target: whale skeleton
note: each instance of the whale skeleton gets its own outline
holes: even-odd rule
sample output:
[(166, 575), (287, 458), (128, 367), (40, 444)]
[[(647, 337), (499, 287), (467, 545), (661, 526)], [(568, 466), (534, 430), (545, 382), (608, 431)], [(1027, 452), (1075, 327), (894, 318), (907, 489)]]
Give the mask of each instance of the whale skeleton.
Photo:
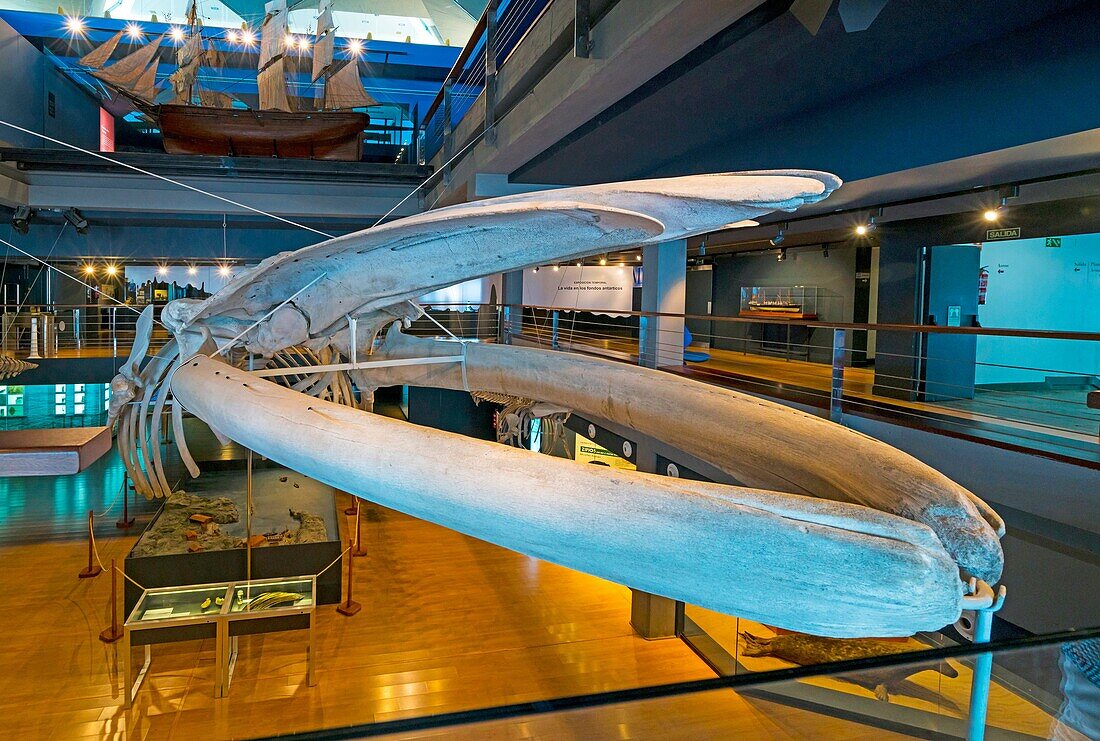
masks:
[[(1001, 519), (977, 497), (928, 466), (880, 441), (811, 415), (740, 393), (641, 367), (543, 349), (411, 338), (399, 331), (421, 312), (412, 300), (434, 289), (481, 276), (716, 231), (777, 210), (789, 211), (827, 197), (841, 182), (830, 174), (808, 171), (772, 171), (710, 175), (587, 186), (498, 198), (431, 211), (266, 259), (206, 300), (172, 301), (161, 316), (176, 338), (144, 366), (141, 340), (113, 383), (112, 413), (120, 417), (120, 452), (139, 492), (151, 497), (170, 494), (157, 441), (162, 417), (169, 412), (182, 459), (193, 476), (199, 473), (183, 438), (182, 410), (193, 413), (216, 432), (286, 466), (358, 496), (505, 547), (650, 592), (793, 630), (834, 637), (895, 636), (939, 628), (958, 619), (961, 610), (991, 603), (974, 581), (996, 583), (1003, 567)], [(528, 400), (618, 424), (693, 453), (740, 483), (735, 487), (590, 466), (380, 417), (365, 410), (376, 388), (396, 384), (423, 385)], [(139, 319), (139, 337), (151, 331), (151, 313)], [(370, 348), (368, 360), (350, 363), (359, 348)]]

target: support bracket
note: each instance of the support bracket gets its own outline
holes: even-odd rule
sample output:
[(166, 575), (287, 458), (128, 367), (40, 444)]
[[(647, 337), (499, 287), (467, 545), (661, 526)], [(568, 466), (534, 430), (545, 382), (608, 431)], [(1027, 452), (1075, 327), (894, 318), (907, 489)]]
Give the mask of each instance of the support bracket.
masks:
[(592, 49), (591, 28), (590, 0), (575, 0), (575, 36), (574, 57), (579, 58), (590, 58)]

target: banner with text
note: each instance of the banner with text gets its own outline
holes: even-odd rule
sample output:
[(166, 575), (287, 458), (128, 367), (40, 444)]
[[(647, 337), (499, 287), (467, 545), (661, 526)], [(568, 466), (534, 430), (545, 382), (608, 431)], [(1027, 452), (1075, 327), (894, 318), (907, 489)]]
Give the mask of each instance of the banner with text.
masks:
[(632, 296), (635, 283), (633, 268), (625, 266), (563, 266), (556, 269), (544, 267), (536, 271), (530, 268), (523, 273), (523, 303), (527, 305), (551, 307), (570, 310), (580, 310), (608, 314), (628, 312), (632, 309)]

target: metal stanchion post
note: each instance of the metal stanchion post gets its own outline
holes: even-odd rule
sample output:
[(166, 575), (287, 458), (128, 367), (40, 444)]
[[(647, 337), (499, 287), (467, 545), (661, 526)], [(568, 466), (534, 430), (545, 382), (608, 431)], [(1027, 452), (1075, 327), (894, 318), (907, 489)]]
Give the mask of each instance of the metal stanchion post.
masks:
[(98, 564), (94, 561), (93, 542), (93, 536), (92, 531), (94, 524), (94, 512), (89, 509), (88, 516), (88, 562), (86, 567), (78, 573), (78, 578), (90, 578), (98, 576), (102, 570)]
[[(349, 617), (358, 613), (363, 608), (360, 604), (352, 600), (353, 570), (354, 558), (348, 558), (348, 569), (346, 593), (346, 601), (337, 606), (337, 612), (341, 614)], [(349, 543), (349, 553), (351, 553), (351, 547)]]
[(117, 571), (115, 559), (111, 560), (111, 625), (99, 634), (99, 639), (106, 643), (111, 643), (119, 640), (124, 633), (118, 623), (117, 608)]
[(355, 518), (356, 517), (355, 546), (351, 555), (355, 557), (362, 557), (367, 555), (367, 551), (362, 543), (361, 534), (361, 523), (360, 508), (361, 500), (356, 496)]
[[(968, 714), (968, 724), (967, 741), (984, 741), (993, 658), (992, 653), (987, 653), (976, 655), (974, 664)], [(983, 582), (977, 582), (973, 597), (982, 600), (984, 605), (975, 609), (975, 628), (973, 642), (977, 644), (986, 643), (990, 641), (994, 613), (1003, 606), (1006, 590), (1002, 584), (995, 595), (989, 586)]]
[(123, 498), (123, 511), (120, 519), (115, 523), (117, 528), (123, 529), (127, 529), (134, 525), (136, 519), (128, 515), (128, 501), (129, 487), (128, 478), (124, 478), (122, 494)]
[(31, 317), (30, 351), (28, 357), (30, 359), (40, 359), (39, 350), (38, 327), (38, 321), (37, 317)]

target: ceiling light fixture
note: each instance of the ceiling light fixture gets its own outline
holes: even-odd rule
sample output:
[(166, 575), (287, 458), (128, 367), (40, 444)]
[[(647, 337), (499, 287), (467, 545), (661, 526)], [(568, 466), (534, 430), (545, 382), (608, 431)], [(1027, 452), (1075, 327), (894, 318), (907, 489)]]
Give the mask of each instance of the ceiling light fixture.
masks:
[(642, 260), (642, 256), (641, 254), (637, 254), (635, 257), (635, 261), (640, 261)]
[(600, 266), (605, 266), (607, 263), (607, 258), (605, 257), (601, 257), (599, 261)]
[(96, 271), (94, 266), (90, 264), (83, 265), (82, 271), (84, 274), (89, 276), (94, 275)]
[(178, 26), (173, 26), (170, 30), (169, 34), (174, 41), (179, 42), (184, 39), (184, 32), (182, 28)]
[(236, 30), (230, 29), (226, 33), (227, 40), (231, 43), (237, 43), (241, 40), (241, 36)]
[(105, 269), (106, 274), (113, 277), (118, 274), (118, 269), (116, 265), (112, 264), (108, 264)]
[(70, 16), (64, 20), (64, 25), (70, 34), (75, 35), (83, 35), (85, 30), (85, 24), (82, 18)]
[(347, 50), (350, 55), (356, 57), (360, 56), (364, 50), (363, 43), (357, 39), (349, 39), (347, 43)]
[(255, 43), (255, 35), (250, 29), (246, 28), (242, 30), (240, 35), (240, 39), (243, 44), (250, 46)]
[(89, 225), (87, 221), (78, 209), (74, 208), (70, 208), (63, 211), (63, 216), (67, 222), (75, 228), (78, 234), (82, 235), (87, 233)]
[(778, 251), (777, 258), (777, 262), (782, 262), (786, 260), (787, 256), (787, 252), (786, 248), (783, 248)]
[(196, 267), (192, 265), (188, 267), (188, 275), (192, 276), (196, 275), (197, 271)]
[(230, 274), (230, 268), (226, 265), (221, 265), (218, 269), (219, 275), (223, 277), (228, 277)]
[(157, 270), (158, 275), (163, 276), (167, 275), (168, 271), (168, 270), (167, 266), (159, 266)]
[(144, 33), (141, 27), (135, 23), (129, 23), (126, 27), (126, 35), (132, 40), (136, 40), (143, 37)]
[(37, 213), (27, 205), (21, 205), (16, 208), (11, 221), (12, 226), (18, 233), (26, 235), (29, 231), (29, 223)]
[(554, 265), (552, 269), (552, 270), (556, 272), (560, 270), (559, 266), (558, 265)]

